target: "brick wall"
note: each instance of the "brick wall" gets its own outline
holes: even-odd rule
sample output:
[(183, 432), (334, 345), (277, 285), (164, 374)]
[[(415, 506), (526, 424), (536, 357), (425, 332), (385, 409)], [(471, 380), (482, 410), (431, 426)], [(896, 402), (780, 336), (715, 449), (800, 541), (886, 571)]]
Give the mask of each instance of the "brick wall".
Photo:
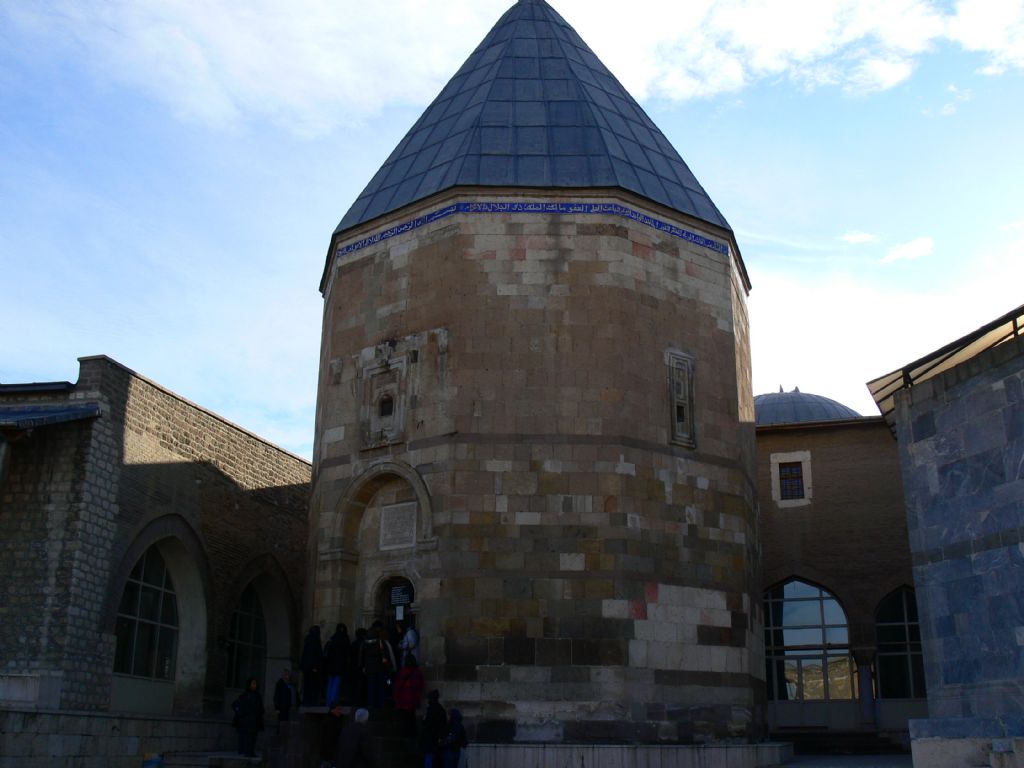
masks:
[[(849, 619), (852, 647), (875, 647), (875, 611), (880, 600), (896, 588), (913, 584), (897, 444), (884, 420), (875, 418), (831, 425), (762, 427), (757, 431), (758, 469), (764, 590), (792, 576), (818, 584), (838, 597)], [(814, 492), (808, 505), (782, 508), (772, 500), (771, 454), (796, 452), (809, 451)]]

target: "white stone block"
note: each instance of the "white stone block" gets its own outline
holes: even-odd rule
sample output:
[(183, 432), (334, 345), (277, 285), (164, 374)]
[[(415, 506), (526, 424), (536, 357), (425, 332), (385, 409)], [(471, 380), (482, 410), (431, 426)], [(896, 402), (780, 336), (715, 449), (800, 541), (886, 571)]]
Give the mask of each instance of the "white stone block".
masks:
[(585, 568), (585, 555), (582, 553), (560, 553), (560, 570), (565, 571), (583, 571)]
[(628, 619), (630, 616), (630, 608), (629, 601), (620, 599), (604, 599), (602, 602), (602, 618)]

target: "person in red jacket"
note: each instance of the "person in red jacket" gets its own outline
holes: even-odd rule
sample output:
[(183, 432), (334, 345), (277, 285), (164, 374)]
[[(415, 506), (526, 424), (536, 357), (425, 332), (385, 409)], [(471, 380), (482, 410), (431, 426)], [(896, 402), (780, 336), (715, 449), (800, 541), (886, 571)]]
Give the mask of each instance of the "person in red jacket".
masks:
[(394, 695), (395, 707), (401, 716), (403, 729), (406, 735), (415, 737), (416, 719), (416, 712), (421, 702), (425, 683), (422, 671), (419, 667), (415, 657), (411, 654), (407, 654), (404, 665), (399, 672), (394, 684)]

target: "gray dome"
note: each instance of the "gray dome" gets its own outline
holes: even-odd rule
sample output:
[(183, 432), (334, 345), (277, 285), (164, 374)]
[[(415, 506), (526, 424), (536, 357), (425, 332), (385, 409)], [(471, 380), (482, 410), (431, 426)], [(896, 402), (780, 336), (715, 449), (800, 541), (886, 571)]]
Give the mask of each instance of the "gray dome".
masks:
[(852, 409), (833, 400), (823, 396), (795, 391), (763, 394), (755, 396), (754, 401), (757, 425), (789, 424), (861, 418), (861, 415)]

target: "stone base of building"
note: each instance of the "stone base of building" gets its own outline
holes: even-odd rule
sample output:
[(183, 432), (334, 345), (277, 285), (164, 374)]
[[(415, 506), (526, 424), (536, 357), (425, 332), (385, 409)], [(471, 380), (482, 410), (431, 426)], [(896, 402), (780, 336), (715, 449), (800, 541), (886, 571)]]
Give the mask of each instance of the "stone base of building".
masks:
[(1024, 722), (984, 718), (935, 718), (926, 720), (911, 720), (909, 724), (914, 768), (1024, 768)]
[(786, 743), (761, 743), (763, 744), (689, 746), (548, 744), (472, 744), (468, 749), (468, 763), (475, 768), (509, 768), (513, 766), (533, 766), (537, 768), (561, 768), (565, 766), (582, 766), (586, 768), (647, 768), (652, 765), (661, 768), (771, 768), (781, 766), (793, 757), (793, 745)]
[(82, 768), (138, 768), (143, 765), (146, 755), (180, 752), (211, 752), (237, 750), (237, 733), (226, 720), (63, 711), (42, 711), (5, 708), (0, 710), (0, 768), (26, 768), (74, 766)]

